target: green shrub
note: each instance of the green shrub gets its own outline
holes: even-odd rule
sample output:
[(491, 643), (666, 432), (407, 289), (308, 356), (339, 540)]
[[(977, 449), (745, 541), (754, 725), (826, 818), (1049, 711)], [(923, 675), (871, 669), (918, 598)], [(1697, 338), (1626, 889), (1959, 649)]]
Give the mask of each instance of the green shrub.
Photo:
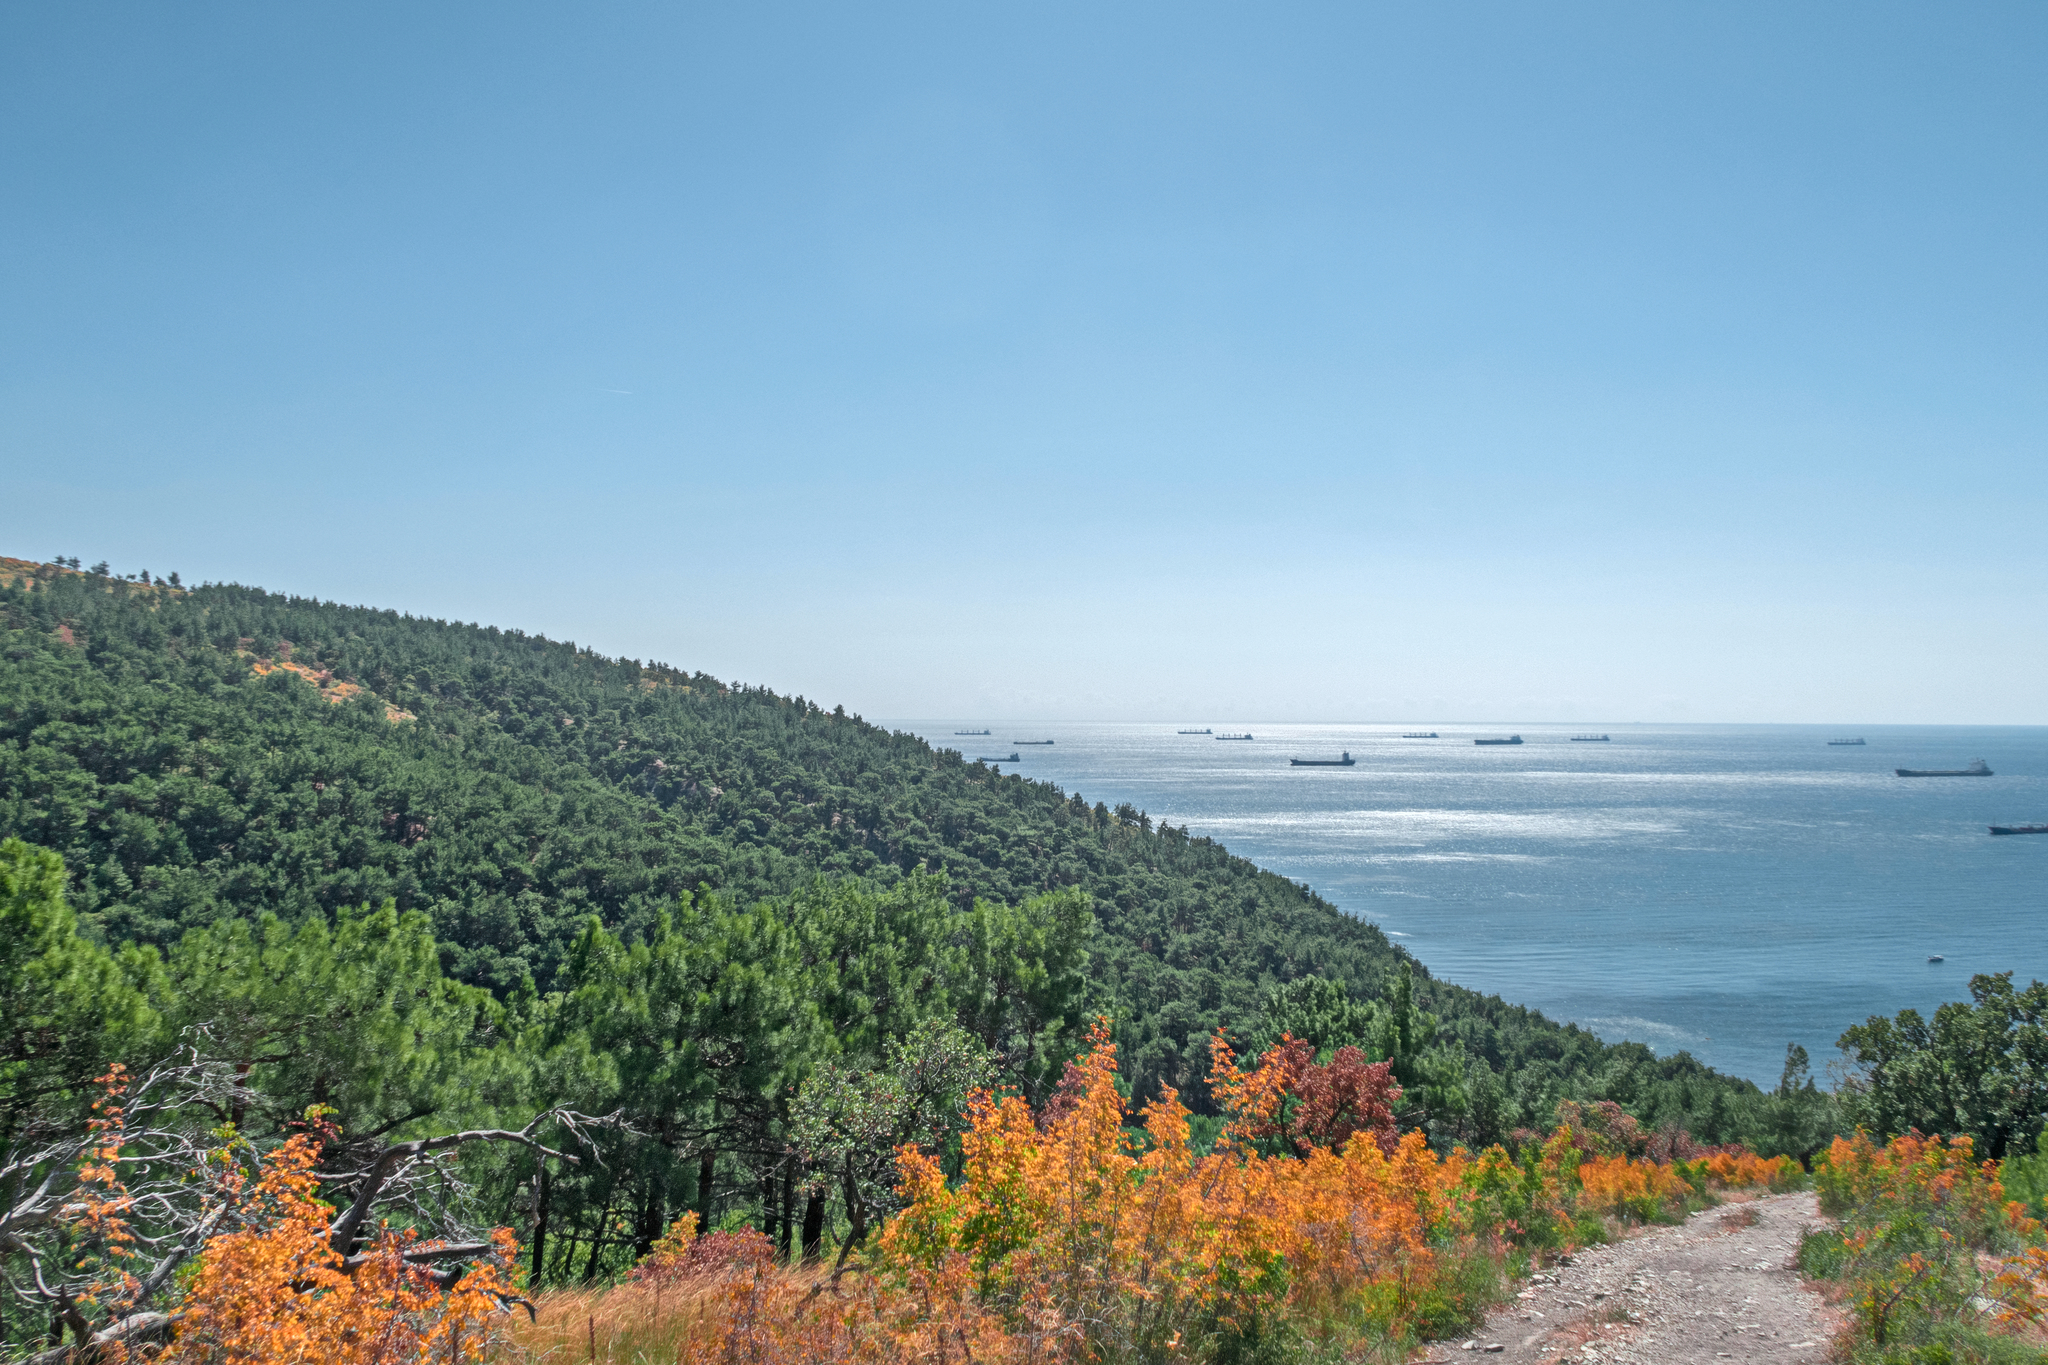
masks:
[(2032, 1155), (2015, 1154), (2007, 1157), (2001, 1165), (2001, 1181), (2007, 1198), (2025, 1204), (2030, 1217), (2048, 1222), (2048, 1130), (2044, 1130), (2035, 1142), (2035, 1151)]
[(1807, 1231), (1803, 1236), (1797, 1254), (1798, 1263), (1802, 1273), (1813, 1279), (1835, 1280), (1840, 1278), (1848, 1259), (1848, 1247), (1841, 1236), (1831, 1231)]
[(1437, 1275), (1430, 1280), (1424, 1301), (1417, 1308), (1416, 1319), (1418, 1335), (1427, 1340), (1441, 1339), (1483, 1322), (1487, 1309), (1507, 1299), (1503, 1266), (1479, 1248), (1469, 1246), (1440, 1252)]
[(2004, 1275), (1996, 1259), (2039, 1247), (2040, 1225), (2010, 1216), (1990, 1164), (1977, 1162), (1968, 1136), (1945, 1140), (1908, 1134), (1880, 1147), (1860, 1132), (1853, 1140), (1838, 1139), (1814, 1171), (1824, 1208), (1842, 1217), (1840, 1233), (1807, 1233), (1798, 1257), (1807, 1274), (1836, 1280), (1846, 1286), (1851, 1325), (1849, 1358), (1872, 1365), (1919, 1365), (1941, 1361), (1986, 1365), (2042, 1361), (2041, 1352), (1996, 1329), (1994, 1314), (2004, 1305), (2028, 1314), (2034, 1311), (2024, 1260), (2014, 1263), (2018, 1277)]
[(2041, 1365), (2048, 1355), (2012, 1337), (1995, 1334), (1974, 1323), (1946, 1323), (1930, 1330), (1928, 1341), (1880, 1348), (1864, 1344), (1849, 1356), (1854, 1365)]

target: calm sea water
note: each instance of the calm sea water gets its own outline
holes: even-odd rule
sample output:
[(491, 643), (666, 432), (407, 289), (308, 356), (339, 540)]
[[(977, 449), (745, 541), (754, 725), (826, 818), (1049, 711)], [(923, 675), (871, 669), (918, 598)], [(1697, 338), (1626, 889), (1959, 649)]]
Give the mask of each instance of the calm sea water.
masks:
[[(1989, 823), (2048, 822), (2048, 728), (1897, 728), (1844, 731), (1801, 727), (1362, 725), (1187, 724), (1256, 735), (1249, 744), (1176, 734), (1177, 724), (1084, 724), (967, 720), (888, 722), (970, 756), (1021, 754), (1000, 766), (1112, 805), (1127, 801), (1315, 889), (1387, 931), (1441, 977), (1665, 1053), (1681, 1050), (1766, 1085), (1776, 1082), (1789, 1040), (1827, 1061), (1843, 1028), (1868, 1016), (1965, 997), (1971, 973), (2012, 970), (2019, 982), (2048, 977), (2048, 836), (1991, 838)], [(1997, 773), (1989, 779), (1899, 779), (1893, 768), (1960, 768), (1981, 755)], [(1334, 757), (1349, 749), (1355, 768), (1292, 769), (1289, 757)], [(1476, 747), (1473, 737), (1518, 732), (1522, 747)], [(1866, 747), (1828, 747), (1826, 739), (1861, 733)], [(1609, 743), (1572, 743), (1571, 734), (1606, 732)], [(953, 731), (987, 725), (991, 738), (955, 738)], [(1400, 739), (1403, 730), (1437, 730), (1436, 741)], [(1053, 747), (1013, 749), (1013, 741), (1050, 738)]]

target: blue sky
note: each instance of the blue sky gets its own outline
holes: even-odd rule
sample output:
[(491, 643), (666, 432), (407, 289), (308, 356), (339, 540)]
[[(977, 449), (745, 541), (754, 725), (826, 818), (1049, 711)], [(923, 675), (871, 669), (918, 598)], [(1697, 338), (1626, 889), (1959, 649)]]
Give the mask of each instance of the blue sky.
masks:
[(794, 691), (880, 717), (2048, 722), (2043, 465), (2048, 12), (2037, 5), (500, 5), (13, 5), (0, 26), (0, 553), (82, 558), (516, 626)]

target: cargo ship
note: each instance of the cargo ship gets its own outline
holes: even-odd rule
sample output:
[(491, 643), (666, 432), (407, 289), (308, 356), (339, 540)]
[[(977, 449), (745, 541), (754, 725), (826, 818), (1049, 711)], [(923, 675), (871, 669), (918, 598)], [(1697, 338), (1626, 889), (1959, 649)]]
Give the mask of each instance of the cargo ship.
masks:
[(1354, 766), (1355, 762), (1348, 751), (1344, 751), (1339, 759), (1333, 760), (1314, 760), (1290, 759), (1291, 766)]
[(1503, 738), (1478, 738), (1473, 741), (1475, 745), (1486, 746), (1511, 745), (1520, 745), (1524, 742), (1518, 734)]
[(1183, 729), (1176, 732), (1181, 735), (1207, 735), (1212, 733), (1211, 729), (1206, 728), (1202, 729)]
[(1013, 745), (1028, 746), (1050, 746), (1055, 744), (1055, 741), (1051, 739), (1040, 741), (1019, 741), (1013, 740)]
[(1990, 833), (1995, 836), (2033, 834), (2048, 834), (2048, 824), (2002, 825), (1989, 826)]
[(1006, 758), (996, 757), (983, 757), (977, 758), (976, 762), (988, 763), (992, 764), (1005, 762), (1014, 763), (1021, 761), (1019, 753), (1014, 752)]
[(1409, 733), (1404, 733), (1401, 737), (1405, 739), (1435, 739), (1439, 738), (1438, 732), (1411, 732)]
[(1832, 739), (1826, 742), (1830, 746), (1864, 746), (1867, 742), (1861, 737), (1852, 738)]
[(957, 736), (963, 736), (984, 737), (992, 735), (992, 731), (985, 729), (980, 730), (960, 730), (953, 732)]
[(1949, 770), (1917, 770), (1902, 768), (1895, 769), (1896, 776), (1905, 777), (1987, 777), (1995, 775), (1982, 758), (1974, 760), (1968, 768)]
[(1255, 738), (1250, 732), (1240, 734), (1223, 734), (1214, 736), (1217, 740), (1228, 741), (1250, 741)]
[(1606, 734), (1596, 735), (1575, 735), (1570, 737), (1571, 742), (1610, 742), (1610, 736)]

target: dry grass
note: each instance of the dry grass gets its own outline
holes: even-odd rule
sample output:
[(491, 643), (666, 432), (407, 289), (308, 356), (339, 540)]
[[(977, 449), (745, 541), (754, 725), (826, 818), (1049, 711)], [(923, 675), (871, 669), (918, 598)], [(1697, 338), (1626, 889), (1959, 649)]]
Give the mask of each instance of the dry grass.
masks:
[(788, 1269), (765, 1265), (724, 1267), (659, 1287), (643, 1280), (604, 1290), (562, 1291), (540, 1296), (534, 1321), (520, 1313), (500, 1325), (487, 1358), (495, 1365), (847, 1365), (961, 1365), (1015, 1365), (1068, 1357), (1057, 1349), (1048, 1356), (1044, 1342), (1010, 1334), (998, 1318), (961, 1301), (963, 1285), (880, 1286), (855, 1273), (838, 1280), (820, 1266)]
[[(695, 1276), (629, 1281), (612, 1287), (548, 1291), (535, 1297), (535, 1314), (517, 1313), (500, 1328), (492, 1359), (507, 1365), (669, 1365), (730, 1358), (753, 1359), (765, 1345), (772, 1359), (777, 1344), (809, 1359), (804, 1333), (785, 1331), (803, 1313), (800, 1306), (822, 1289), (826, 1306), (835, 1301), (829, 1268), (763, 1266), (758, 1273), (744, 1267), (720, 1267)], [(758, 1316), (734, 1309), (741, 1300), (764, 1310)], [(837, 1316), (828, 1309), (820, 1321)], [(858, 1282), (855, 1275), (841, 1289)]]
[(708, 1286), (657, 1286), (626, 1284), (614, 1288), (552, 1291), (537, 1296), (534, 1320), (520, 1313), (501, 1332), (497, 1360), (520, 1365), (570, 1365), (574, 1362), (601, 1362), (605, 1365), (665, 1365), (694, 1356), (721, 1331)]

